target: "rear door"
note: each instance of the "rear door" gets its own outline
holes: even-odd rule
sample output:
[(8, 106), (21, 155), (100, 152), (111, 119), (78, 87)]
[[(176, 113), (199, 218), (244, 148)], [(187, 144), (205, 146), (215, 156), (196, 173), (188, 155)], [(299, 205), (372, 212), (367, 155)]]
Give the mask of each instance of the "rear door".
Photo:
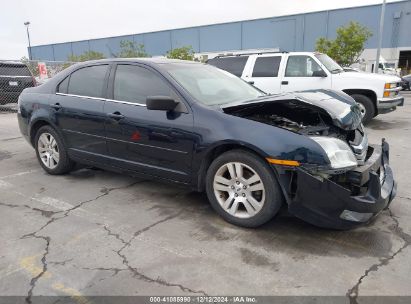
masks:
[(87, 159), (94, 160), (97, 158), (103, 158), (107, 153), (104, 126), (105, 121), (104, 106), (108, 75), (110, 66), (107, 64), (99, 64), (97, 65), (87, 66), (76, 70), (63, 80), (58, 86), (56, 95), (50, 99), (50, 105), (54, 114), (56, 122), (62, 131), (70, 152)]
[(245, 78), (249, 81), (253, 81), (255, 86), (260, 89), (268, 93), (275, 94), (280, 93), (281, 87), (281, 80), (279, 76), (279, 72), (281, 64), (282, 58), (281, 54), (272, 55), (274, 54), (266, 54), (264, 55), (256, 56), (250, 59), (250, 60), (254, 61), (250, 65), (250, 69), (246, 72)]
[(22, 64), (0, 63), (0, 104), (16, 103), (20, 94), (25, 88), (32, 87), (35, 85), (34, 79), (31, 74), (29, 70), (26, 66)]
[[(161, 74), (149, 67), (136, 64), (118, 64), (115, 71), (110, 77), (110, 96), (105, 105), (107, 145), (111, 156), (113, 165), (126, 169), (185, 183), (190, 182), (192, 150), (195, 137), (193, 133), (193, 116), (188, 107), (168, 82)], [(184, 104), (184, 111), (170, 112), (151, 110), (146, 109), (146, 100), (147, 96), (170, 96)]]
[[(331, 78), (329, 72), (322, 68), (319, 62), (314, 58), (310, 56), (306, 55), (289, 55), (287, 61), (283, 77), (281, 83), (281, 92), (289, 92), (305, 90), (322, 89), (331, 89)], [(317, 76), (323, 73), (327, 76)]]

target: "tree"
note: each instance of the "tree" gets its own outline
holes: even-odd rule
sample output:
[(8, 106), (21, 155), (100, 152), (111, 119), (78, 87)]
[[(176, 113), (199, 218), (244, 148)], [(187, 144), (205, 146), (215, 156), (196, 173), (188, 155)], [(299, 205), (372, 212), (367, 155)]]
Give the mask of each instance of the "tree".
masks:
[(77, 62), (81, 62), (90, 60), (94, 60), (103, 59), (105, 58), (104, 54), (96, 51), (87, 51), (80, 55), (72, 55), (68, 56), (68, 61)]
[(20, 61), (26, 65), (29, 69), (33, 76), (37, 77), (38, 75), (39, 77), (39, 71), (37, 61), (32, 61), (27, 58), (28, 57), (24, 57), (26, 56), (22, 57)]
[(316, 50), (329, 56), (343, 66), (348, 66), (358, 61), (359, 57), (363, 51), (365, 42), (372, 36), (372, 32), (366, 27), (356, 22), (351, 21), (348, 25), (337, 28), (337, 37), (333, 40), (322, 37), (316, 41)]
[(171, 59), (190, 60), (194, 60), (194, 51), (192, 47), (193, 46), (183, 46), (185, 47), (176, 48), (171, 50), (167, 52), (166, 57)]
[(137, 44), (134, 42), (127, 40), (124, 40), (120, 41), (120, 51), (117, 55), (117, 57), (124, 58), (134, 58), (149, 57), (148, 53), (145, 50), (144, 44)]

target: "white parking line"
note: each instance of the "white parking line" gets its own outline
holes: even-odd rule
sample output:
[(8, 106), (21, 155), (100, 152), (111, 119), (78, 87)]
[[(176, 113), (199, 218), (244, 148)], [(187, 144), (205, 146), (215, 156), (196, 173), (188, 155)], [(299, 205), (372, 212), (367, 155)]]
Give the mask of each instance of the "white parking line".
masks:
[(33, 197), (30, 199), (36, 200), (36, 201), (50, 206), (56, 209), (65, 211), (74, 207), (75, 206), (68, 203), (57, 199), (52, 197), (46, 197), (48, 196), (44, 197)]
[(13, 185), (5, 181), (0, 180), (0, 188), (3, 189), (7, 188), (11, 188)]
[(0, 177), (0, 179), (5, 179), (9, 178), (16, 177), (32, 173), (40, 171), (39, 169), (34, 169), (36, 170), (32, 170), (16, 173)]

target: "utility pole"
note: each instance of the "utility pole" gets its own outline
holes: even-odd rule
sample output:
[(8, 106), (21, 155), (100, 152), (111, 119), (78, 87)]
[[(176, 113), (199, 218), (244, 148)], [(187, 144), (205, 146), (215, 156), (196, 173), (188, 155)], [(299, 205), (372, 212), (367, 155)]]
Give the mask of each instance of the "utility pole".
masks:
[(378, 73), (380, 57), (382, 41), (383, 32), (384, 24), (384, 18), (385, 12), (386, 0), (383, 0), (381, 11), (380, 22), (379, 32), (378, 36), (378, 40), (377, 53), (376, 60), (374, 68), (374, 73)]
[(26, 22), (24, 22), (25, 27), (26, 25), (26, 30), (28, 39), (29, 51), (29, 60), (32, 60), (31, 45), (30, 39), (29, 28), (30, 22), (28, 21)]

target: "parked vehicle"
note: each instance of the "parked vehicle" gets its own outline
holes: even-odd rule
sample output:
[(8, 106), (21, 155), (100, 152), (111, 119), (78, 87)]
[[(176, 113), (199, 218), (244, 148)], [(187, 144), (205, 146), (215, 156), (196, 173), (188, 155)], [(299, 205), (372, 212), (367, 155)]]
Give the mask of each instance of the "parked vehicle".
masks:
[(18, 98), (21, 92), (26, 88), (30, 87), (34, 87), (36, 83), (34, 78), (26, 65), (20, 62), (0, 61), (0, 105), (12, 103), (17, 103)]
[(401, 78), (401, 85), (403, 90), (409, 90), (407, 91), (411, 90), (411, 74), (404, 76)]
[[(387, 60), (385, 60), (381, 55), (379, 61), (378, 73), (381, 74), (387, 74), (391, 75), (400, 76), (401, 70), (401, 68), (397, 68), (394, 66), (396, 66), (395, 62), (387, 62)], [(369, 68), (369, 72), (373, 73), (374, 71), (374, 67), (376, 63), (375, 61), (369, 61), (367, 68)]]
[(69, 172), (77, 162), (134, 175), (172, 182), (190, 187), (198, 191), (206, 191), (212, 206), (227, 222), (246, 227), (256, 227), (273, 218), (284, 203), (291, 213), (315, 225), (340, 229), (347, 229), (368, 221), (391, 202), (397, 190), (388, 160), (390, 146), (384, 141), (379, 145), (368, 145), (367, 137), (361, 123), (361, 114), (358, 105), (346, 94), (334, 91), (312, 91), (274, 96), (268, 95), (229, 73), (206, 64), (164, 59), (114, 59), (93, 61), (74, 65), (40, 86), (24, 90), (19, 100), (18, 122), (21, 132), (35, 149), (40, 164), (49, 174), (63, 174)]
[(230, 56), (218, 56), (208, 61), (208, 63), (241, 77), (245, 80), (253, 83), (257, 87), (266, 92), (274, 94), (288, 92), (316, 89), (331, 89), (343, 91), (352, 97), (360, 106), (364, 123), (368, 122), (377, 115), (394, 111), (397, 106), (403, 106), (404, 98), (397, 93), (401, 90), (400, 83), (400, 78), (390, 75), (350, 72), (345, 72), (338, 64), (325, 54), (308, 52), (295, 52), (289, 53), (283, 52), (281, 53), (261, 53)]

